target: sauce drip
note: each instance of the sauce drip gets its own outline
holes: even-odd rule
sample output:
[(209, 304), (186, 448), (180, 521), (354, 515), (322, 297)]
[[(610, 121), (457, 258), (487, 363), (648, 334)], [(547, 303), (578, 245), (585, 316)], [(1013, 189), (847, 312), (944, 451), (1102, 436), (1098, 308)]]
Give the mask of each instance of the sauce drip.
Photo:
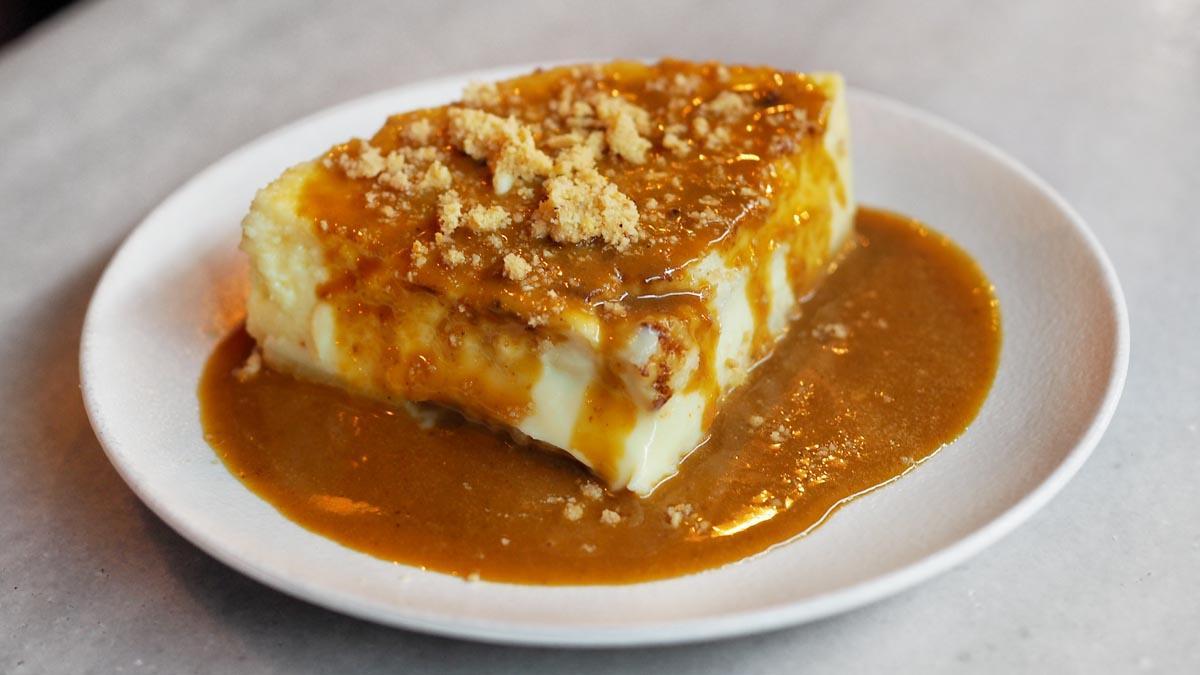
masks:
[(684, 462), (680, 472), (646, 498), (601, 492), (584, 469), (569, 458), (516, 445), (505, 437), (456, 418), (426, 428), (406, 412), (336, 389), (265, 370), (249, 380), (233, 374), (254, 346), (242, 329), (225, 338), (211, 357), (200, 385), (201, 412), (207, 438), (234, 475), (286, 516), (313, 531), (373, 556), (443, 572), (497, 581), (540, 584), (605, 584), (638, 582), (695, 572), (744, 558), (809, 531), (849, 499), (899, 477), (962, 432), (981, 406), (997, 368), (1000, 340), (999, 310), (988, 281), (970, 258), (947, 239), (907, 218), (862, 208), (857, 217), (857, 243), (804, 305), (802, 315), (749, 382), (722, 404), (707, 441)]

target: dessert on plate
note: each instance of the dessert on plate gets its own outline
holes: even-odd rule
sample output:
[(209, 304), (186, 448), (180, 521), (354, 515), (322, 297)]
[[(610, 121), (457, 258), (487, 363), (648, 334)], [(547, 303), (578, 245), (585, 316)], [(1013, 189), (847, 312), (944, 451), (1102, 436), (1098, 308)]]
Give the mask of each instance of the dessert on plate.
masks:
[(456, 104), (393, 115), (372, 138), (351, 140), (288, 170), (258, 194), (243, 224), (243, 247), (253, 270), (246, 325), (268, 367), (394, 404), (436, 404), (530, 443), (572, 455), (611, 488), (649, 495), (705, 439), (722, 404), (787, 333), (804, 297), (815, 288), (850, 237), (854, 212), (844, 87), (840, 76), (666, 60), (652, 65), (635, 62), (553, 68), (493, 84), (472, 84)]

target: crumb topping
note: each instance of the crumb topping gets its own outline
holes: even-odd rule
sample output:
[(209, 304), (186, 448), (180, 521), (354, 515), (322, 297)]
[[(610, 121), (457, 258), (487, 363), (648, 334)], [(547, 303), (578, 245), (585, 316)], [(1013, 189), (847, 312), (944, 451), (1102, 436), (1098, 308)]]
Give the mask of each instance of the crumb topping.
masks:
[(494, 82), (470, 82), (464, 89), (463, 101), (466, 105), (477, 108), (495, 106), (500, 103), (500, 96), (498, 88)]
[(685, 519), (692, 515), (694, 508), (690, 503), (672, 505), (667, 507), (667, 515), (668, 521), (673, 528), (679, 528), (683, 523)]
[(589, 481), (582, 484), (580, 488), (582, 495), (593, 501), (598, 501), (604, 498), (604, 490), (598, 484)]
[(650, 116), (645, 110), (618, 96), (599, 98), (594, 108), (597, 116), (605, 125), (605, 139), (614, 153), (624, 159), (635, 164), (644, 164), (652, 143), (642, 136), (649, 133), (651, 127)]
[[(393, 116), (373, 138), (339, 145), (324, 157), (323, 166), (343, 180), (356, 181), (360, 202), (314, 201), (312, 216), (323, 238), (344, 247), (346, 266), (369, 260), (399, 266), (395, 274), (378, 274), (350, 286), (358, 290), (378, 286), (378, 297), (388, 296), (387, 285), (396, 281), (515, 308), (531, 327), (555, 322), (566, 307), (597, 308), (613, 321), (637, 321), (623, 300), (633, 287), (665, 283), (682, 268), (702, 258), (707, 247), (724, 245), (743, 223), (765, 218), (780, 180), (772, 164), (823, 123), (826, 97), (802, 76), (762, 69), (666, 61), (654, 66), (623, 64), (555, 69), (508, 82), (469, 84), (459, 104)], [(400, 262), (392, 262), (385, 251), (399, 251)], [(497, 301), (493, 285), (508, 289)]]
[(487, 207), (476, 205), (467, 212), (467, 221), (472, 230), (479, 232), (491, 232), (505, 228), (511, 223), (511, 217), (509, 212), (499, 205)]
[(563, 517), (570, 521), (578, 521), (584, 516), (584, 507), (573, 498), (569, 498), (566, 502), (563, 509)]
[(532, 270), (532, 266), (523, 258), (519, 254), (509, 253), (504, 256), (503, 263), (505, 276), (514, 281), (521, 281), (525, 279)]
[(591, 155), (585, 146), (575, 146), (572, 150), (564, 151), (569, 155), (566, 161), (555, 166), (556, 175), (544, 184), (547, 197), (539, 209), (534, 226), (535, 234), (548, 237), (557, 242), (577, 244), (598, 238), (619, 251), (626, 250), (630, 244), (640, 240), (639, 213), (633, 201), (596, 169), (581, 165), (577, 155)]
[(462, 224), (463, 216), (463, 204), (457, 191), (449, 190), (440, 195), (438, 199), (438, 216), (441, 234), (450, 235)]
[(713, 100), (705, 104), (702, 108), (705, 113), (709, 113), (727, 122), (737, 122), (752, 111), (752, 105), (744, 95), (731, 91), (722, 91)]
[(253, 349), (244, 363), (233, 371), (234, 378), (239, 382), (243, 383), (248, 382), (258, 376), (262, 369), (263, 363), (260, 351), (257, 349)]
[(378, 149), (371, 145), (365, 143), (358, 155), (343, 154), (338, 157), (337, 163), (347, 177), (356, 179), (361, 178), (374, 178), (384, 171), (386, 164), (383, 156)]
[(517, 180), (527, 181), (548, 174), (552, 165), (550, 157), (537, 148), (531, 128), (511, 116), (504, 118), (480, 110), (453, 107), (448, 110), (450, 125), (450, 139), (455, 146), (474, 159), (487, 161), (493, 172), (492, 182), (496, 194), (506, 194)]

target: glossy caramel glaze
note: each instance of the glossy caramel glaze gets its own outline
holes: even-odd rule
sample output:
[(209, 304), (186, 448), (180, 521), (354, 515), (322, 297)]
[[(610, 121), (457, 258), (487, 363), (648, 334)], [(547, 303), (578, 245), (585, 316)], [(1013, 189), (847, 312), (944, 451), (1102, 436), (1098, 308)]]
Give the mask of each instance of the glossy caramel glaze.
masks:
[(906, 218), (863, 208), (858, 215), (856, 243), (814, 295), (775, 352), (721, 407), (709, 439), (685, 461), (679, 473), (646, 498), (601, 492), (581, 466), (561, 456), (533, 451), (473, 424), (448, 419), (424, 429), (408, 412), (266, 370), (248, 378), (233, 375), (254, 346), (242, 330), (228, 337), (211, 357), (199, 390), (206, 437), (233, 473), (290, 519), (350, 547), (387, 559), (453, 574), (507, 582), (547, 584), (629, 583), (689, 573), (735, 561), (807, 532), (847, 500), (898, 477), (961, 433), (979, 410), (996, 371), (1000, 342), (999, 310), (987, 279), (966, 255), (945, 238)]
[[(440, 403), (492, 424), (515, 426), (526, 416), (541, 372), (535, 356), (548, 341), (597, 341), (597, 375), (578, 420), (570, 444), (609, 483), (617, 482), (626, 439), (640, 411), (656, 410), (677, 393), (698, 391), (706, 398), (705, 428), (724, 394), (715, 363), (718, 340), (709, 278), (690, 272), (709, 255), (719, 256), (726, 268), (748, 269), (754, 324), (751, 357), (735, 367), (744, 368), (771, 351), (777, 336), (768, 329), (766, 316), (771, 303), (770, 260), (777, 246), (785, 246), (788, 280), (796, 297), (803, 295), (828, 263), (833, 200), (846, 209), (850, 197), (824, 139), (835, 87), (831, 80), (773, 69), (668, 60), (652, 65), (630, 62), (550, 69), (502, 82), (453, 105), (393, 115), (371, 139), (336, 146), (311, 168), (299, 197), (299, 215), (311, 223), (331, 278), (319, 288), (320, 298), (337, 312), (340, 339), (353, 350), (342, 371), (366, 373), (347, 386), (376, 397)], [(494, 189), (495, 162), (471, 156), (454, 131), (454, 114), (468, 108), (520, 122), (545, 156), (558, 158), (607, 134), (600, 109), (615, 99), (646, 115), (640, 137), (647, 145), (642, 161), (630, 160), (606, 141), (593, 160), (596, 171), (635, 206), (640, 238), (626, 247), (613, 246), (598, 238), (566, 244), (546, 236), (541, 225), (556, 217), (543, 179), (519, 180), (503, 194)], [(450, 319), (489, 327), (515, 349), (496, 349), (485, 358), (463, 352), (456, 329), (409, 318), (436, 302), (453, 310)], [(655, 353), (654, 377), (642, 372), (630, 378), (655, 393), (633, 395), (622, 380), (620, 352), (646, 327), (662, 337), (663, 353)], [(448, 225), (440, 207), (450, 189), (462, 209), (499, 208), (510, 222), (496, 230)], [(375, 167), (363, 175), (363, 157), (376, 153), (403, 162), (403, 181)], [(519, 280), (506, 273), (505, 259), (514, 255), (531, 264), (530, 275)], [(445, 167), (447, 183), (438, 188), (421, 185), (429, 167)], [(676, 379), (677, 371), (694, 362), (695, 369)]]
[[(803, 75), (769, 69), (667, 61), (652, 66), (631, 62), (543, 71), (497, 84), (496, 97), (473, 107), (529, 124), (539, 148), (554, 154), (552, 139), (573, 131), (571, 115), (558, 112), (562, 99), (583, 104), (596, 94), (628, 100), (648, 113), (654, 141), (640, 165), (606, 152), (596, 158), (596, 168), (636, 204), (645, 238), (623, 251), (597, 241), (565, 246), (534, 233), (545, 192), (537, 181), (498, 195), (493, 191), (491, 167), (456, 150), (449, 137), (446, 107), (393, 115), (369, 143), (385, 155), (401, 148), (432, 149), (449, 170), (464, 205), (502, 206), (515, 221), (497, 232), (481, 233), (462, 227), (451, 238), (467, 262), (452, 264), (436, 259), (416, 265), (411, 248), (415, 241), (437, 250), (439, 190), (397, 190), (370, 179), (349, 177), (337, 167), (339, 157), (361, 153), (360, 140), (334, 147), (305, 190), (302, 214), (314, 222), (331, 262), (340, 272), (323, 290), (325, 296), (345, 296), (366, 306), (388, 305), (398, 292), (415, 285), (481, 309), (505, 309), (524, 316), (591, 307), (603, 301), (618, 301), (666, 290), (682, 271), (718, 245), (733, 246), (741, 230), (756, 228), (766, 220), (778, 194), (793, 191), (800, 178), (785, 165), (810, 155), (816, 161), (805, 170), (831, 172), (823, 148), (805, 146), (819, 140), (828, 115), (829, 96)], [(540, 260), (544, 272), (535, 284), (516, 284), (504, 277), (502, 260), (509, 252)], [(749, 109), (732, 124), (705, 110), (720, 94), (735, 92)], [(678, 124), (690, 150), (681, 156), (659, 145), (666, 129)], [(411, 130), (416, 123), (428, 123), (429, 135), (413, 141)], [(764, 242), (783, 239), (777, 231), (755, 236)], [(778, 229), (798, 227), (789, 211)], [(697, 133), (695, 121), (705, 119), (709, 134)], [(713, 127), (726, 132), (718, 143), (711, 140)]]

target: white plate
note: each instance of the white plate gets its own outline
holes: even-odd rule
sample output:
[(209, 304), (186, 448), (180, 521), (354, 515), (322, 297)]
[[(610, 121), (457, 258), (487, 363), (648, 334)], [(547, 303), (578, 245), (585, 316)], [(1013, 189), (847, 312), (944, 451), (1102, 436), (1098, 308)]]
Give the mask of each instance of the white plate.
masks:
[(943, 121), (873, 94), (853, 90), (850, 97), (856, 180), (862, 202), (912, 214), (953, 238), (974, 255), (997, 288), (1005, 335), (996, 383), (979, 416), (964, 435), (910, 475), (849, 505), (811, 535), (742, 562), (696, 575), (629, 586), (544, 587), (478, 583), (389, 563), (349, 549), (293, 524), (231, 476), (204, 441), (198, 417), (197, 381), (212, 346), (238, 318), (220, 309), (237, 303), (245, 270), (237, 246), (240, 221), (255, 191), (289, 166), (353, 135), (370, 135), (389, 113), (452, 101), (466, 81), (492, 79), (517, 72), (512, 68), (471, 74), (386, 91), (323, 112), (269, 134), (225, 158), (187, 183), (147, 217), (116, 254), (92, 299), (81, 342), (82, 386), (90, 419), (113, 465), (147, 505), (178, 532), (226, 564), (283, 592), (362, 618), (421, 631), (500, 642), (553, 645), (627, 645), (692, 641), (757, 632), (827, 616), (888, 596), (952, 567), (995, 541), (1043, 506), (1079, 468), (1102, 434), (1116, 406), (1128, 363), (1127, 313), (1112, 267), (1081, 219), (1037, 177), (1001, 152)]

